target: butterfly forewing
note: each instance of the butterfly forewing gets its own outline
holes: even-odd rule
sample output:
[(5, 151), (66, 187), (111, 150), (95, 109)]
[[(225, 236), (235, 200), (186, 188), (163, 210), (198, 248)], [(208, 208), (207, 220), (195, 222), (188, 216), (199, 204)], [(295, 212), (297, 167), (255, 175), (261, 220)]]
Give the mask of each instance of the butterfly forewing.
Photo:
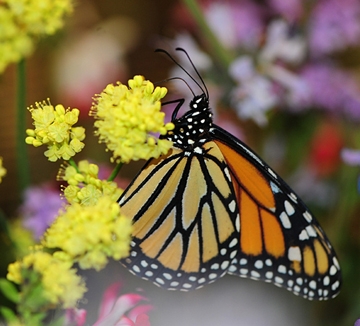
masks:
[(229, 168), (240, 214), (240, 229), (239, 240), (240, 248), (237, 258), (229, 269), (229, 273), (273, 283), (278, 286), (287, 288), (295, 293), (309, 299), (326, 299), (336, 296), (339, 291), (341, 279), (340, 268), (334, 252), (329, 241), (320, 226), (300, 199), (274, 172), (245, 145), (217, 126), (211, 130), (216, 136), (216, 142), (225, 158)]
[[(176, 149), (171, 150), (168, 154), (156, 160), (150, 160), (120, 198), (120, 203), (123, 214), (133, 217), (133, 240), (130, 256), (122, 262), (135, 274), (152, 281), (157, 285), (170, 289), (186, 290), (200, 287), (215, 280), (224, 275), (238, 252), (238, 238), (239, 218), (236, 206), (230, 175), (221, 152), (214, 142), (208, 142), (203, 147), (204, 153), (189, 153)], [(205, 151), (206, 159), (203, 159)]]

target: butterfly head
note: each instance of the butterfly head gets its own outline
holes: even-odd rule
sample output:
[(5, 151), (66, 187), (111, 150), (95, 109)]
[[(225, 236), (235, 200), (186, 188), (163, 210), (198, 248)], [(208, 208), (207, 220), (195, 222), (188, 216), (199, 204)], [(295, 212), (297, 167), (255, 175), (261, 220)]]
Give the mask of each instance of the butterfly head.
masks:
[(205, 93), (195, 96), (190, 103), (190, 109), (182, 116), (173, 120), (175, 127), (173, 130), (169, 131), (166, 137), (170, 141), (174, 142), (174, 146), (186, 150), (190, 150), (203, 143), (207, 140), (206, 134), (207, 135), (212, 125), (212, 113), (209, 107), (209, 100)]

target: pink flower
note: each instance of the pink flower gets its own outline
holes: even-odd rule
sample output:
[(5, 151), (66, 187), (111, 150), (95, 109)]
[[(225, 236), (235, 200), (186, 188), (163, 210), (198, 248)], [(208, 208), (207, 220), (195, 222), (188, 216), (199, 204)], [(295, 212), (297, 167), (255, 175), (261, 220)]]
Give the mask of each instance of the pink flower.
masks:
[(341, 157), (343, 161), (347, 164), (351, 166), (360, 166), (360, 150), (356, 150), (347, 148), (343, 148), (341, 152)]
[(85, 309), (68, 309), (66, 310), (65, 319), (65, 325), (70, 325), (81, 326), (85, 325), (87, 312), (86, 311)]
[[(92, 325), (95, 326), (151, 326), (147, 313), (152, 309), (152, 305), (137, 305), (142, 301), (147, 299), (141, 295), (132, 293), (121, 295), (119, 298), (118, 295), (121, 285), (119, 281), (109, 286), (104, 292), (99, 310), (99, 319)], [(86, 322), (86, 310), (82, 309), (67, 309), (65, 317), (65, 325), (83, 326)]]
[(268, 1), (270, 5), (276, 12), (280, 14), (286, 18), (291, 22), (296, 21), (300, 19), (303, 13), (303, 1), (301, 0), (270, 0)]
[(106, 326), (110, 325), (119, 326), (150, 326), (149, 317), (148, 319), (147, 313), (152, 309), (152, 305), (141, 305), (137, 306), (137, 304), (146, 298), (138, 294), (132, 294), (132, 293), (123, 295), (117, 298), (121, 284), (118, 282), (109, 286), (106, 290), (103, 296), (102, 302), (100, 307), (99, 318), (93, 326)]
[(222, 44), (228, 48), (235, 49), (241, 46), (247, 48), (255, 48), (259, 45), (264, 27), (262, 20), (261, 8), (251, 1), (242, 0), (240, 1), (212, 1), (207, 4), (203, 5), (204, 9), (204, 13), (208, 24)]

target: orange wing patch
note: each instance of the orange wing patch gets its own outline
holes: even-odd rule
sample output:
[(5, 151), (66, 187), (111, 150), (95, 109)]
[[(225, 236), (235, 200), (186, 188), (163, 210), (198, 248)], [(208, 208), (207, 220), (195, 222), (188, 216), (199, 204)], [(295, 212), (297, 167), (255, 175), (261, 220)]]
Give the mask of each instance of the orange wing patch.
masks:
[(280, 225), (278, 221), (273, 214), (261, 209), (261, 215), (263, 234), (265, 244), (265, 248), (268, 253), (274, 257), (278, 258), (284, 255), (285, 251), (285, 242), (283, 233)]
[(318, 270), (320, 274), (324, 274), (328, 271), (329, 267), (329, 261), (327, 253), (322, 245), (319, 240), (314, 240), (314, 245), (315, 253), (317, 264)]
[(255, 202), (242, 190), (241, 195), (240, 207), (241, 229), (240, 245), (243, 252), (248, 255), (260, 255), (263, 249), (261, 227), (260, 223), (259, 210)]
[(259, 204), (265, 207), (270, 210), (274, 210), (275, 206), (275, 199), (269, 183), (257, 169), (254, 165), (253, 165), (241, 155), (229, 147), (222, 143), (218, 141), (216, 142), (225, 158), (226, 161), (233, 174), (233, 177), (238, 180), (232, 180), (238, 183), (240, 182), (241, 186), (245, 188)]
[(304, 272), (309, 276), (314, 276), (316, 269), (314, 253), (310, 247), (309, 246), (305, 246), (303, 250), (304, 269)]
[[(265, 250), (271, 256), (278, 258), (285, 254), (285, 241), (281, 226), (278, 220), (272, 212), (275, 212), (275, 198), (269, 183), (254, 165), (253, 165), (241, 155), (222, 142), (216, 141), (229, 167), (232, 180), (239, 208), (241, 225), (240, 234), (240, 245), (243, 253), (254, 256), (259, 255)], [(235, 166), (232, 162), (236, 162)]]
[(210, 212), (210, 208), (208, 204), (207, 204), (203, 206), (202, 217), (202, 225), (203, 231), (202, 229), (203, 239), (203, 261), (206, 262), (210, 260), (212, 258), (218, 255), (218, 248), (214, 227), (212, 220), (212, 217)]

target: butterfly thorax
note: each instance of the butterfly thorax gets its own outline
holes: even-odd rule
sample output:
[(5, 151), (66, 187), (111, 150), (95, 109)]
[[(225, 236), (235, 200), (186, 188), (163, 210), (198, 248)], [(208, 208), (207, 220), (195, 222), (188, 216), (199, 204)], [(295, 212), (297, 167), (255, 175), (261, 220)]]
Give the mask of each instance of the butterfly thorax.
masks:
[(209, 102), (206, 94), (201, 95), (193, 97), (195, 98), (190, 102), (190, 110), (185, 113), (182, 117), (173, 120), (175, 127), (174, 129), (168, 132), (165, 138), (173, 142), (175, 147), (188, 151), (192, 151), (202, 146), (208, 139), (207, 135), (212, 125), (212, 114), (209, 107)]

